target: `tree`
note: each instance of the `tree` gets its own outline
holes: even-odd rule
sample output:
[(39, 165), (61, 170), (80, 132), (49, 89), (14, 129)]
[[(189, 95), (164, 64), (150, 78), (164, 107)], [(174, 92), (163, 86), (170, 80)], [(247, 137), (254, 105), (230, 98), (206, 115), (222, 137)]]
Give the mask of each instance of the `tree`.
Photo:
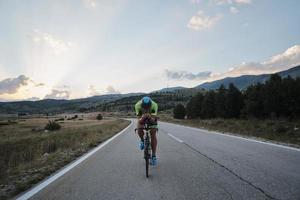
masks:
[(99, 113), (96, 118), (98, 120), (102, 120), (103, 118), (103, 116)]
[(187, 105), (186, 111), (187, 117), (191, 119), (193, 118), (200, 117), (201, 114), (202, 104), (204, 97), (202, 93), (198, 93), (193, 97), (191, 98)]
[(285, 99), (282, 95), (283, 95), (282, 81), (281, 77), (277, 74), (273, 74), (269, 77), (271, 78), (267, 81), (266, 82), (263, 88), (263, 97), (264, 103), (263, 101), (264, 111), (265, 113), (270, 116), (274, 116), (278, 117), (282, 114), (283, 110), (283, 104), (282, 104)]
[(181, 104), (177, 104), (173, 111), (173, 114), (174, 118), (179, 119), (184, 119), (186, 114), (186, 111), (183, 105)]
[(225, 104), (226, 100), (227, 91), (223, 84), (219, 87), (219, 88), (216, 94), (215, 102), (216, 110), (215, 110), (217, 118), (218, 117), (225, 118), (226, 114), (226, 108)]
[(257, 85), (253, 85), (248, 87), (245, 92), (245, 111), (247, 116), (251, 117), (255, 117), (260, 118), (264, 117), (263, 97), (262, 88), (263, 90), (263, 85), (259, 83)]
[(282, 80), (281, 85), (282, 101), (281, 105), (282, 107), (281, 114), (286, 117), (293, 118), (296, 116), (296, 110), (297, 112), (296, 106), (297, 108), (297, 103), (300, 104), (297, 101), (297, 97), (299, 94), (299, 92), (297, 90), (297, 85), (296, 80), (289, 76), (283, 79)]
[(233, 83), (230, 83), (226, 97), (226, 118), (239, 118), (241, 113), (241, 109), (243, 108), (243, 100), (242, 93), (235, 87)]
[(59, 130), (61, 127), (61, 125), (56, 122), (52, 120), (51, 120), (46, 124), (45, 129), (46, 130), (52, 131)]
[(212, 89), (205, 94), (202, 104), (202, 108), (200, 117), (203, 118), (214, 118), (216, 116), (215, 113), (215, 98), (216, 94)]
[(295, 100), (294, 98), (295, 103), (293, 107), (295, 115), (295, 116), (300, 117), (300, 78), (298, 77), (295, 82), (295, 92), (294, 96)]

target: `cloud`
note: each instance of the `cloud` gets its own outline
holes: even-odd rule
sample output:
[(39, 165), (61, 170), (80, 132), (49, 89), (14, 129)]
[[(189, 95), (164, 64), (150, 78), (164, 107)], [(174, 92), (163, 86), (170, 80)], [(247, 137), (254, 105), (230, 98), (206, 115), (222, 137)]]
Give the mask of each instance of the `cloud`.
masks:
[(223, 76), (232, 76), (249, 75), (253, 75), (267, 73), (273, 73), (284, 70), (288, 69), (295, 66), (300, 65), (300, 45), (296, 45), (289, 48), (282, 53), (273, 56), (267, 60), (262, 62), (244, 62), (241, 64), (237, 66), (230, 68), (228, 72), (224, 73)]
[(35, 87), (41, 87), (45, 86), (45, 83), (37, 83), (36, 82)]
[(251, 4), (252, 2), (252, 0), (235, 0), (233, 1), (237, 4)]
[(165, 74), (169, 79), (178, 80), (191, 80), (208, 81), (212, 81), (220, 79), (227, 77), (235, 77), (243, 75), (250, 75), (267, 74), (274, 73), (285, 70), (289, 69), (296, 66), (300, 65), (300, 45), (296, 45), (289, 48), (283, 52), (279, 54), (275, 55), (264, 61), (260, 62), (244, 62), (236, 66), (228, 68), (230, 69), (224, 73), (202, 72), (195, 74), (185, 71), (175, 71), (165, 70)]
[(55, 54), (60, 54), (68, 51), (76, 45), (74, 43), (65, 41), (54, 36), (48, 33), (43, 32), (37, 29), (35, 29), (32, 34), (29, 35), (32, 41), (37, 44), (44, 44), (51, 48)]
[(252, 2), (252, 0), (212, 0), (215, 4), (220, 5), (235, 4), (240, 5), (251, 4)]
[(37, 101), (41, 99), (37, 97), (31, 97), (24, 100), (27, 101)]
[(23, 87), (21, 86), (26, 86), (30, 82), (30, 78), (27, 77), (23, 75), (21, 75), (16, 78), (8, 78), (1, 81), (0, 82), (0, 94), (6, 94), (4, 93), (10, 94), (14, 94), (18, 92), (19, 88)]
[(212, 0), (213, 2), (214, 3), (218, 5), (231, 4), (234, 2), (231, 0)]
[(233, 14), (236, 14), (240, 11), (235, 7), (231, 6), (230, 8), (230, 12)]
[(202, 2), (199, 0), (191, 0), (189, 1), (193, 4), (200, 4)]
[(296, 45), (289, 48), (284, 52), (280, 54), (276, 55), (272, 57), (267, 61), (263, 62), (262, 64), (268, 67), (274, 67), (279, 68), (285, 66), (292, 66), (299, 65), (300, 63), (300, 45)]
[(190, 19), (187, 25), (187, 27), (196, 31), (199, 31), (212, 28), (222, 17), (221, 15), (211, 16), (207, 16), (201, 11), (200, 11)]
[(108, 86), (106, 89), (106, 94), (119, 94), (121, 93), (112, 86)]
[(0, 98), (0, 102), (8, 102), (12, 100), (6, 99), (4, 99)]
[(212, 73), (208, 71), (202, 72), (198, 72), (200, 73), (195, 74), (185, 71), (175, 71), (165, 70), (165, 74), (169, 79), (182, 80), (204, 80), (210, 77)]
[(97, 90), (94, 85), (89, 85), (88, 89), (89, 95), (94, 96), (100, 95), (101, 93), (97, 91)]
[(246, 22), (242, 24), (242, 27), (248, 27), (250, 25), (248, 24), (250, 23)]
[(69, 99), (70, 95), (70, 91), (68, 90), (64, 90), (52, 89), (51, 93), (46, 95), (44, 98), (45, 99)]
[(90, 96), (94, 96), (106, 94), (120, 94), (120, 91), (116, 90), (113, 86), (110, 85), (106, 87), (105, 91), (99, 92), (94, 85), (89, 85), (88, 90)]
[(83, 4), (88, 8), (92, 9), (96, 8), (97, 5), (96, 0), (82, 0)]

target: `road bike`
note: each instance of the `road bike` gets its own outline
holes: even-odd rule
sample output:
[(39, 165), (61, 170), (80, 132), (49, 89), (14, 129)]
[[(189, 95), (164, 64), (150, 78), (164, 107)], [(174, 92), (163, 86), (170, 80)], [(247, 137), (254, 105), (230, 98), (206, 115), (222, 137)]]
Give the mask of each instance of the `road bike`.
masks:
[[(139, 130), (145, 131), (144, 132), (144, 156), (146, 167), (146, 176), (148, 179), (149, 175), (149, 164), (151, 157), (151, 150), (152, 152), (151, 145), (151, 137), (148, 135), (152, 134), (149, 132), (154, 128), (151, 128), (149, 124), (150, 124), (149, 121), (147, 121), (144, 126), (145, 127), (136, 129), (135, 128), (135, 132)], [(157, 132), (157, 130), (159, 129), (155, 128)]]

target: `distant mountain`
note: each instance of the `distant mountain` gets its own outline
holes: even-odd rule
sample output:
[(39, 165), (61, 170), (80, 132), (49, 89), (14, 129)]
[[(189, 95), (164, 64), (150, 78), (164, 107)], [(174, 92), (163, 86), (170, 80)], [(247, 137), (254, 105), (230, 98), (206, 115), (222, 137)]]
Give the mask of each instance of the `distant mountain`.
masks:
[[(74, 112), (106, 111), (124, 111), (129, 112), (133, 111), (133, 105), (146, 94), (144, 93), (130, 93), (126, 94), (112, 94), (102, 95), (78, 99), (64, 100), (47, 99), (36, 101), (3, 102), (0, 102), (0, 114), (9, 114), (26, 113), (30, 114), (45, 113), (53, 114), (57, 113)], [(264, 74), (260, 75), (246, 75), (238, 77), (230, 77), (202, 84), (193, 88), (178, 87), (164, 88), (160, 90), (152, 92), (148, 95), (160, 104), (160, 110), (164, 110), (172, 108), (179, 103), (185, 104), (190, 98), (192, 96), (207, 89), (217, 89), (223, 83), (226, 87), (231, 83), (235, 84), (240, 89), (244, 89), (252, 84), (262, 83), (269, 79), (271, 74)], [(285, 77), (290, 76), (294, 78), (300, 77), (300, 66), (298, 66), (278, 73), (280, 76)]]
[[(245, 75), (237, 77), (229, 77), (222, 79), (210, 82), (206, 82), (197, 86), (196, 87), (196, 88), (200, 88), (208, 90), (209, 89), (215, 89), (219, 88), (222, 83), (226, 88), (231, 83), (233, 83), (237, 88), (241, 89), (241, 90), (246, 88), (251, 85), (259, 83), (263, 83), (267, 80), (268, 80), (271, 74), (263, 74), (261, 75)], [(276, 73), (280, 75), (280, 76), (284, 78), (285, 77), (290, 76), (293, 78), (300, 77), (300, 66), (297, 66), (284, 71), (278, 72)]]
[(114, 101), (121, 98), (127, 97), (141, 95), (145, 93), (128, 93), (126, 94), (112, 94), (100, 95), (84, 98), (78, 99), (74, 99), (68, 101), (79, 102), (107, 102)]
[(27, 101), (5, 102), (0, 102), (0, 113), (10, 114), (23, 113), (33, 114), (38, 113), (51, 113), (68, 112), (85, 111), (89, 109), (94, 108), (102, 104), (106, 103), (127, 97), (140, 95), (144, 93), (130, 93), (126, 94), (111, 94), (95, 96), (85, 98), (77, 99), (65, 100), (47, 99), (36, 101)]
[(226, 87), (231, 83), (233, 83), (236, 87), (240, 89), (244, 89), (253, 84), (265, 82), (269, 77), (271, 75), (264, 74), (262, 75), (245, 75), (238, 77), (228, 77), (223, 79), (210, 82), (206, 82), (198, 86), (196, 86), (196, 88), (200, 88), (208, 90), (211, 89), (215, 89), (219, 88), (222, 84)]
[(150, 93), (163, 92), (173, 92), (177, 90), (186, 89), (187, 89), (187, 88), (180, 86), (176, 86), (178, 87), (169, 87), (158, 90), (152, 92)]
[(284, 71), (279, 72), (278, 74), (282, 77), (285, 78), (283, 77), (292, 76), (290, 77), (295, 78), (300, 77), (300, 65), (295, 67), (294, 67)]

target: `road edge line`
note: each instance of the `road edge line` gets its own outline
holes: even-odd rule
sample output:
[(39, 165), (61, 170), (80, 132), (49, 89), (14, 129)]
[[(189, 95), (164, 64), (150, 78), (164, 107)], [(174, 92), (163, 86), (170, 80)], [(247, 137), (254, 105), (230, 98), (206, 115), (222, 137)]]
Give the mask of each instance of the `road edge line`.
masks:
[(16, 200), (26, 200), (30, 198), (46, 187), (53, 182), (62, 176), (75, 167), (81, 163), (108, 144), (113, 140), (119, 136), (127, 130), (133, 123), (132, 119), (131, 122), (129, 125), (119, 132), (113, 136), (102, 143), (98, 146), (90, 150), (90, 151), (83, 155), (78, 158), (72, 162), (68, 164), (61, 169), (59, 170), (51, 176), (39, 183), (35, 186), (19, 196), (19, 197), (16, 198)]
[(200, 128), (191, 127), (184, 125), (177, 124), (168, 122), (165, 122), (161, 121), (164, 123), (170, 124), (187, 128), (193, 130), (198, 131), (202, 131), (207, 133), (211, 133), (219, 135), (224, 136), (235, 138), (248, 141), (259, 143), (277, 147), (286, 149), (290, 150), (299, 151), (300, 153), (300, 149), (293, 147), (283, 145), (274, 143), (267, 141), (262, 141), (250, 138), (248, 138), (240, 136), (232, 135), (215, 131), (212, 131)]

